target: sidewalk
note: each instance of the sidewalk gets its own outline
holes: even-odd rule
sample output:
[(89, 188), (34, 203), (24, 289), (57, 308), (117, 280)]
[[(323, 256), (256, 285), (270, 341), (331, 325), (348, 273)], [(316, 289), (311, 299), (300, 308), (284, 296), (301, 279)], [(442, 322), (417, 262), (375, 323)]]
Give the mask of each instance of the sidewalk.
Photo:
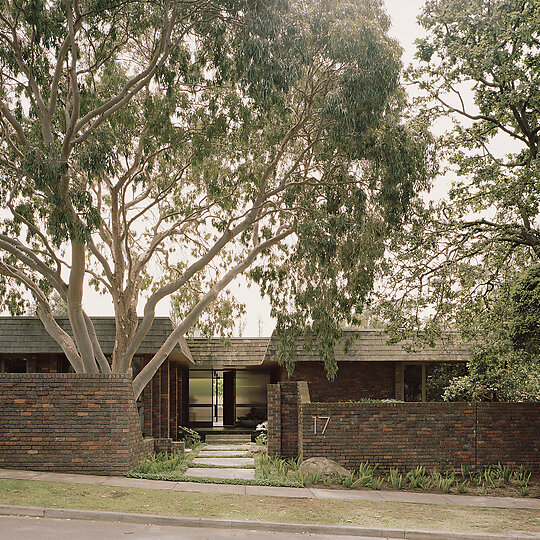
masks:
[(128, 487), (167, 490), (181, 492), (203, 492), (295, 498), (334, 499), (363, 500), (386, 502), (449, 505), (492, 508), (521, 509), (535, 509), (540, 510), (540, 499), (536, 499), (501, 497), (486, 497), (459, 495), (430, 494), (395, 491), (350, 490), (256, 486), (224, 484), (214, 484), (190, 482), (176, 482), (140, 479), (112, 476), (97, 476), (5, 469), (0, 469), (0, 479), (15, 479), (100, 485), (116, 487)]

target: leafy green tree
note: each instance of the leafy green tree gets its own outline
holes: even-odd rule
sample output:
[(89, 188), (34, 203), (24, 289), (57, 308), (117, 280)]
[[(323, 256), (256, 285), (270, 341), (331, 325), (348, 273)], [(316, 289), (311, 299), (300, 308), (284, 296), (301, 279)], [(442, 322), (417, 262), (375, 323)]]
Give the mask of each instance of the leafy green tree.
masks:
[(471, 359), (468, 363), (468, 372), (450, 380), (443, 394), (443, 399), (450, 401), (540, 401), (540, 356), (534, 348), (535, 328), (531, 321), (537, 306), (528, 301), (536, 283), (533, 270), (537, 267), (532, 267), (517, 278), (514, 283), (499, 288), (496, 293), (492, 293), (491, 309), (481, 318), (476, 314), (476, 323), (480, 330), (477, 334), (478, 338), (471, 348)]
[[(211, 307), (234, 278), (262, 260), (252, 273), (272, 299), (281, 328), (297, 332), (309, 330), (331, 337), (324, 353), (330, 375), (336, 371), (332, 351), (339, 319), (353, 319), (372, 283), (385, 238), (399, 227), (412, 197), (427, 175), (425, 151), (430, 140), (415, 126), (403, 122), (404, 93), (400, 85), (400, 47), (386, 34), (390, 23), (379, 1), (254, 2), (241, 0), (160, 0), (156, 2), (100, 0), (45, 2), (7, 0), (0, 21), (0, 200), (9, 215), (0, 219), (0, 291), (3, 304), (15, 313), (31, 294), (47, 332), (60, 344), (76, 372), (127, 372), (137, 349), (152, 324), (158, 302), (175, 294), (178, 298), (177, 327), (133, 381), (137, 397), (178, 341), (207, 313), (226, 321), (235, 307), (234, 301)], [(116, 338), (111, 364), (106, 360), (84, 306), (84, 285), (88, 281), (110, 300), (116, 316)], [(50, 300), (54, 290), (67, 305), (73, 337), (62, 331), (53, 317)], [(136, 317), (142, 303), (142, 321)]]
[(443, 401), (443, 397), (447, 388), (453, 379), (464, 376), (468, 374), (467, 365), (463, 363), (437, 362), (426, 364), (426, 400), (438, 402)]
[(514, 348), (527, 351), (532, 354), (540, 355), (540, 263), (524, 271), (516, 281), (511, 290), (511, 302), (512, 310), (510, 322), (509, 336), (513, 344)]
[[(538, 399), (538, 385), (534, 382), (540, 374), (536, 357), (517, 352), (510, 336), (512, 287), (523, 270), (538, 263), (540, 256), (540, 158), (538, 153), (540, 130), (540, 25), (540, 3), (535, 0), (428, 0), (418, 19), (426, 31), (426, 37), (418, 40), (415, 63), (407, 72), (407, 80), (416, 87), (415, 105), (419, 121), (444, 132), (436, 141), (441, 183), (452, 181), (446, 196), (415, 200), (412, 220), (391, 241), (388, 260), (390, 274), (379, 307), (396, 339), (417, 335), (419, 341), (431, 343), (443, 329), (459, 328), (462, 337), (474, 343), (468, 375), (455, 379), (446, 393), (446, 399)], [(534, 317), (534, 307), (523, 298), (521, 315)]]
[(513, 350), (509, 348), (501, 350), (490, 346), (479, 346), (473, 350), (473, 356), (468, 365), (469, 373), (452, 379), (444, 390), (443, 397), (444, 401), (508, 401), (512, 402), (535, 401), (540, 401), (540, 359), (536, 356), (530, 356)]
[(536, 0), (439, 0), (427, 2), (418, 19), (428, 34), (418, 41), (416, 61), (407, 74), (408, 80), (416, 86), (418, 97), (414, 99), (420, 120), (441, 130), (451, 124), (437, 140), (437, 154), (441, 167), (441, 182), (452, 181), (448, 194), (441, 200), (433, 202), (415, 201), (414, 218), (390, 246), (392, 273), (386, 292), (393, 302), (382, 304), (395, 332), (420, 328), (436, 331), (446, 327), (459, 327), (472, 337), (477, 336), (495, 304), (501, 288), (506, 290), (523, 269), (538, 261), (540, 254), (540, 159), (538, 153), (540, 130), (540, 67), (538, 50), (540, 5)]

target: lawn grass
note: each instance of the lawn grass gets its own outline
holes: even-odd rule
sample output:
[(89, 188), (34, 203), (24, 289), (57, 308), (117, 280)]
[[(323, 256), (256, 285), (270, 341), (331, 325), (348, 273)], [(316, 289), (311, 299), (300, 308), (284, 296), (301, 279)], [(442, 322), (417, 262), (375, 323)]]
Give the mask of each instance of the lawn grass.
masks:
[(0, 479), (0, 504), (70, 508), (198, 517), (240, 519), (301, 523), (339, 524), (360, 526), (420, 530), (449, 530), (463, 532), (509, 533), (522, 532), (540, 532), (540, 517), (537, 510), (501, 509), (345, 500), (286, 498), (245, 495), (161, 491), (150, 489), (73, 484), (58, 482)]

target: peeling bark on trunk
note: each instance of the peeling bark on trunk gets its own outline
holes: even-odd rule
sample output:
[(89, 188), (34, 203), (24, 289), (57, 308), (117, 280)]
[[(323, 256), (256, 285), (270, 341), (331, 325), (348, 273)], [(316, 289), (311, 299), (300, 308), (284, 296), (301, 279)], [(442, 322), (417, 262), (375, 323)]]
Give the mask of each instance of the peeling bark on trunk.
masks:
[(70, 274), (68, 291), (67, 295), (68, 305), (68, 313), (76, 344), (86, 373), (99, 373), (98, 367), (95, 359), (93, 345), (88, 330), (85, 319), (85, 315), (82, 306), (83, 289), (85, 272), (85, 248), (84, 244), (78, 242), (72, 241), (71, 245), (72, 251), (72, 265)]
[(104, 354), (98, 339), (93, 323), (88, 315), (85, 313), (84, 315), (88, 333), (92, 342), (93, 350), (96, 356), (97, 361), (100, 369), (102, 373), (111, 373), (111, 368)]
[(64, 330), (62, 330), (55, 320), (51, 312), (45, 310), (39, 303), (37, 306), (36, 312), (44, 327), (48, 334), (59, 344), (71, 365), (72, 365), (76, 373), (84, 373), (85, 371), (82, 360), (72, 339)]
[(120, 373), (125, 373), (129, 370), (130, 362), (126, 363), (123, 358), (123, 352), (127, 350), (133, 339), (137, 328), (138, 320), (137, 314), (135, 309), (131, 307), (125, 309), (123, 302), (119, 302), (116, 312), (115, 321), (116, 319), (116, 336), (113, 354), (113, 370), (115, 369)]

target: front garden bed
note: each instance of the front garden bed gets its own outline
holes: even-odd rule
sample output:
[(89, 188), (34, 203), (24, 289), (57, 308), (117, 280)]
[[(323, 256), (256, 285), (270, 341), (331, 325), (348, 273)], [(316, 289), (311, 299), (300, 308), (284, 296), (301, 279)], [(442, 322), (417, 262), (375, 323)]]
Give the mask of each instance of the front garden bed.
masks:
[(362, 464), (348, 475), (335, 478), (301, 474), (299, 459), (284, 460), (269, 456), (265, 453), (246, 454), (255, 456), (255, 480), (231, 480), (208, 477), (186, 477), (184, 473), (190, 467), (194, 467), (193, 460), (205, 445), (200, 443), (185, 455), (177, 454), (170, 456), (163, 454), (155, 455), (152, 459), (143, 461), (136, 470), (127, 475), (131, 477), (160, 480), (271, 486), (294, 487), (310, 487), (342, 489), (402, 491), (428, 493), (507, 497), (525, 497), (540, 498), (540, 475), (538, 471), (532, 471), (524, 467), (514, 468), (497, 465), (474, 470), (464, 466), (457, 470), (443, 469), (427, 469), (421, 466), (409, 471), (400, 471), (393, 469), (386, 473), (378, 470), (376, 465)]

